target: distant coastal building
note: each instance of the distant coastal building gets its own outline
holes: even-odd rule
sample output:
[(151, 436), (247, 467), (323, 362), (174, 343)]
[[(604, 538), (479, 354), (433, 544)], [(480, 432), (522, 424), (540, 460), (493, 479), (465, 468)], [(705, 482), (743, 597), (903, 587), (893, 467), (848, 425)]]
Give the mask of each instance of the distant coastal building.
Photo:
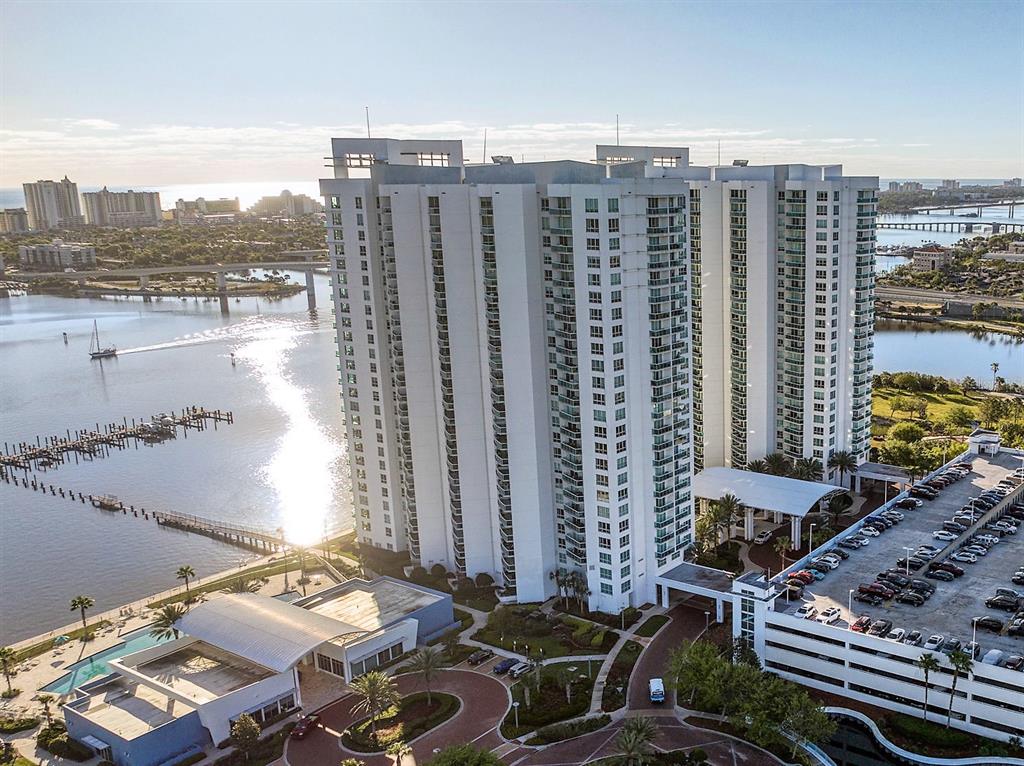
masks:
[(293, 217), (318, 213), (323, 211), (323, 205), (309, 196), (302, 194), (294, 194), (287, 190), (283, 190), (280, 195), (263, 197), (250, 208), (249, 213), (260, 216), (278, 216)]
[(23, 184), (23, 188), (30, 228), (36, 230), (75, 228), (84, 225), (84, 219), (81, 210), (77, 185), (65, 176), (61, 181), (43, 180)]
[(0, 233), (8, 234), (25, 232), (29, 230), (29, 224), (27, 212), (24, 208), (9, 208), (0, 210)]
[(930, 244), (922, 248), (913, 251), (912, 256), (912, 268), (916, 271), (932, 271), (945, 268), (951, 263), (952, 259), (951, 251), (947, 248), (942, 247), (936, 244)]
[(226, 223), (235, 223), (242, 214), (238, 198), (222, 198), (210, 200), (200, 197), (194, 200), (188, 200), (180, 199), (176, 201), (173, 216), (174, 221), (180, 225), (188, 225)]
[(1004, 186), (1018, 188), (1022, 186), (1022, 180), (1020, 177), (1017, 177), (1004, 181)]
[(960, 181), (953, 179), (945, 179), (941, 181), (940, 188), (946, 190), (955, 190), (960, 188)]
[(53, 269), (60, 270), (70, 268), (92, 267), (96, 265), (95, 247), (91, 244), (75, 243), (67, 243), (57, 238), (51, 244), (21, 245), (18, 249), (19, 261), (22, 267), (27, 268), (49, 270)]
[(923, 184), (919, 182), (911, 181), (904, 182), (890, 181), (888, 185), (888, 192), (904, 192), (923, 191)]
[(69, 736), (117, 766), (179, 763), (229, 738), (232, 722), (245, 713), (265, 727), (299, 712), (307, 692), (333, 683), (341, 696), (346, 682), (378, 666), (386, 665), (455, 626), (451, 595), (383, 576), (372, 581), (354, 579), (291, 603), (257, 594), (221, 595), (193, 608), (174, 625), (181, 637), (107, 662), (112, 672), (84, 683), (62, 708)]
[(105, 186), (102, 190), (95, 192), (87, 192), (82, 195), (86, 222), (90, 225), (116, 227), (158, 226), (162, 218), (159, 192), (138, 192), (130, 190), (123, 192), (111, 192)]

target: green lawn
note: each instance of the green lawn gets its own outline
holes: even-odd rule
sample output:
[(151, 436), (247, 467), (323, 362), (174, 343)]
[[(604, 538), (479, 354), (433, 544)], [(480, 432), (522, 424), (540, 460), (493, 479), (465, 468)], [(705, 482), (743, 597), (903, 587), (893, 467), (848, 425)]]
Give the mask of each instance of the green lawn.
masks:
[(637, 642), (630, 640), (625, 642), (613, 661), (603, 690), (601, 707), (603, 712), (611, 712), (617, 710), (625, 705), (629, 682), (632, 671), (642, 651), (642, 646)]
[[(514, 701), (519, 702), (518, 716), (519, 726), (515, 726), (516, 716), (514, 709), (510, 709), (501, 728), (501, 734), (507, 738), (515, 738), (536, 729), (583, 715), (589, 709), (593, 688), (593, 678), (597, 675), (600, 664), (568, 661), (544, 665), (540, 669), (540, 682), (538, 687), (536, 676), (536, 671), (532, 671), (515, 683), (510, 690)], [(567, 696), (567, 683), (570, 688)]]
[(646, 620), (635, 632), (635, 635), (642, 637), (651, 637), (664, 625), (671, 620), (666, 615), (654, 615)]
[(872, 413), (874, 417), (897, 421), (906, 420), (921, 422), (916, 418), (905, 412), (900, 412), (893, 418), (890, 401), (895, 397), (920, 399), (928, 403), (927, 417), (933, 422), (943, 419), (955, 405), (969, 408), (976, 417), (978, 402), (987, 396), (981, 392), (971, 392), (970, 396), (957, 392), (941, 393), (929, 392), (913, 393), (894, 388), (874, 388), (872, 392)]

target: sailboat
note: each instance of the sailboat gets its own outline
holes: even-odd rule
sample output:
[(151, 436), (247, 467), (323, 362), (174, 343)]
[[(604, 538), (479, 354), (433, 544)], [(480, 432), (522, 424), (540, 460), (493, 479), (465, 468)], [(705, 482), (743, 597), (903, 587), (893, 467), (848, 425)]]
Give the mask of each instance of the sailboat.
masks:
[(91, 359), (102, 359), (117, 356), (117, 350), (115, 346), (101, 347), (98, 331), (98, 324), (94, 319), (94, 330), (92, 336), (90, 347), (90, 355)]

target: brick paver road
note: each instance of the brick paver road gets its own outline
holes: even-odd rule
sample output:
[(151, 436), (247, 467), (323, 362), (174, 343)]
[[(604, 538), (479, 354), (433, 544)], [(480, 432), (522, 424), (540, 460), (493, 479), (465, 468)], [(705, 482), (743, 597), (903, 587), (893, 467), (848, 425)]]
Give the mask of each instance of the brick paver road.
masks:
[(630, 710), (672, 709), (674, 693), (668, 691), (666, 702), (662, 705), (655, 705), (649, 701), (648, 680), (653, 677), (662, 677), (669, 654), (685, 640), (692, 640), (704, 630), (706, 621), (703, 608), (681, 604), (667, 612), (672, 621), (661, 629), (641, 656), (631, 675), (628, 698), (628, 705)]

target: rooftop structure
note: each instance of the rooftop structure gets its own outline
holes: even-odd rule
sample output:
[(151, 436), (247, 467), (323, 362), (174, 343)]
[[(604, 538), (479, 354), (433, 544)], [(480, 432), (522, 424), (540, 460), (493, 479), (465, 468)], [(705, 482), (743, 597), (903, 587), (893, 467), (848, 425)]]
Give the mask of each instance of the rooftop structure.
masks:
[(172, 652), (135, 666), (134, 670), (169, 687), (179, 694), (199, 704), (212, 701), (271, 676), (275, 673), (268, 668), (202, 641), (195, 641)]
[(73, 710), (109, 732), (124, 740), (133, 740), (151, 731), (195, 712), (196, 707), (143, 684), (121, 676), (106, 677), (101, 683), (90, 687), (90, 693), (69, 704)]
[(367, 632), (379, 630), (443, 600), (443, 595), (432, 591), (415, 589), (396, 581), (382, 578), (369, 583), (357, 581), (355, 585), (334, 592), (330, 591), (312, 596), (299, 602), (304, 609), (356, 627)]

